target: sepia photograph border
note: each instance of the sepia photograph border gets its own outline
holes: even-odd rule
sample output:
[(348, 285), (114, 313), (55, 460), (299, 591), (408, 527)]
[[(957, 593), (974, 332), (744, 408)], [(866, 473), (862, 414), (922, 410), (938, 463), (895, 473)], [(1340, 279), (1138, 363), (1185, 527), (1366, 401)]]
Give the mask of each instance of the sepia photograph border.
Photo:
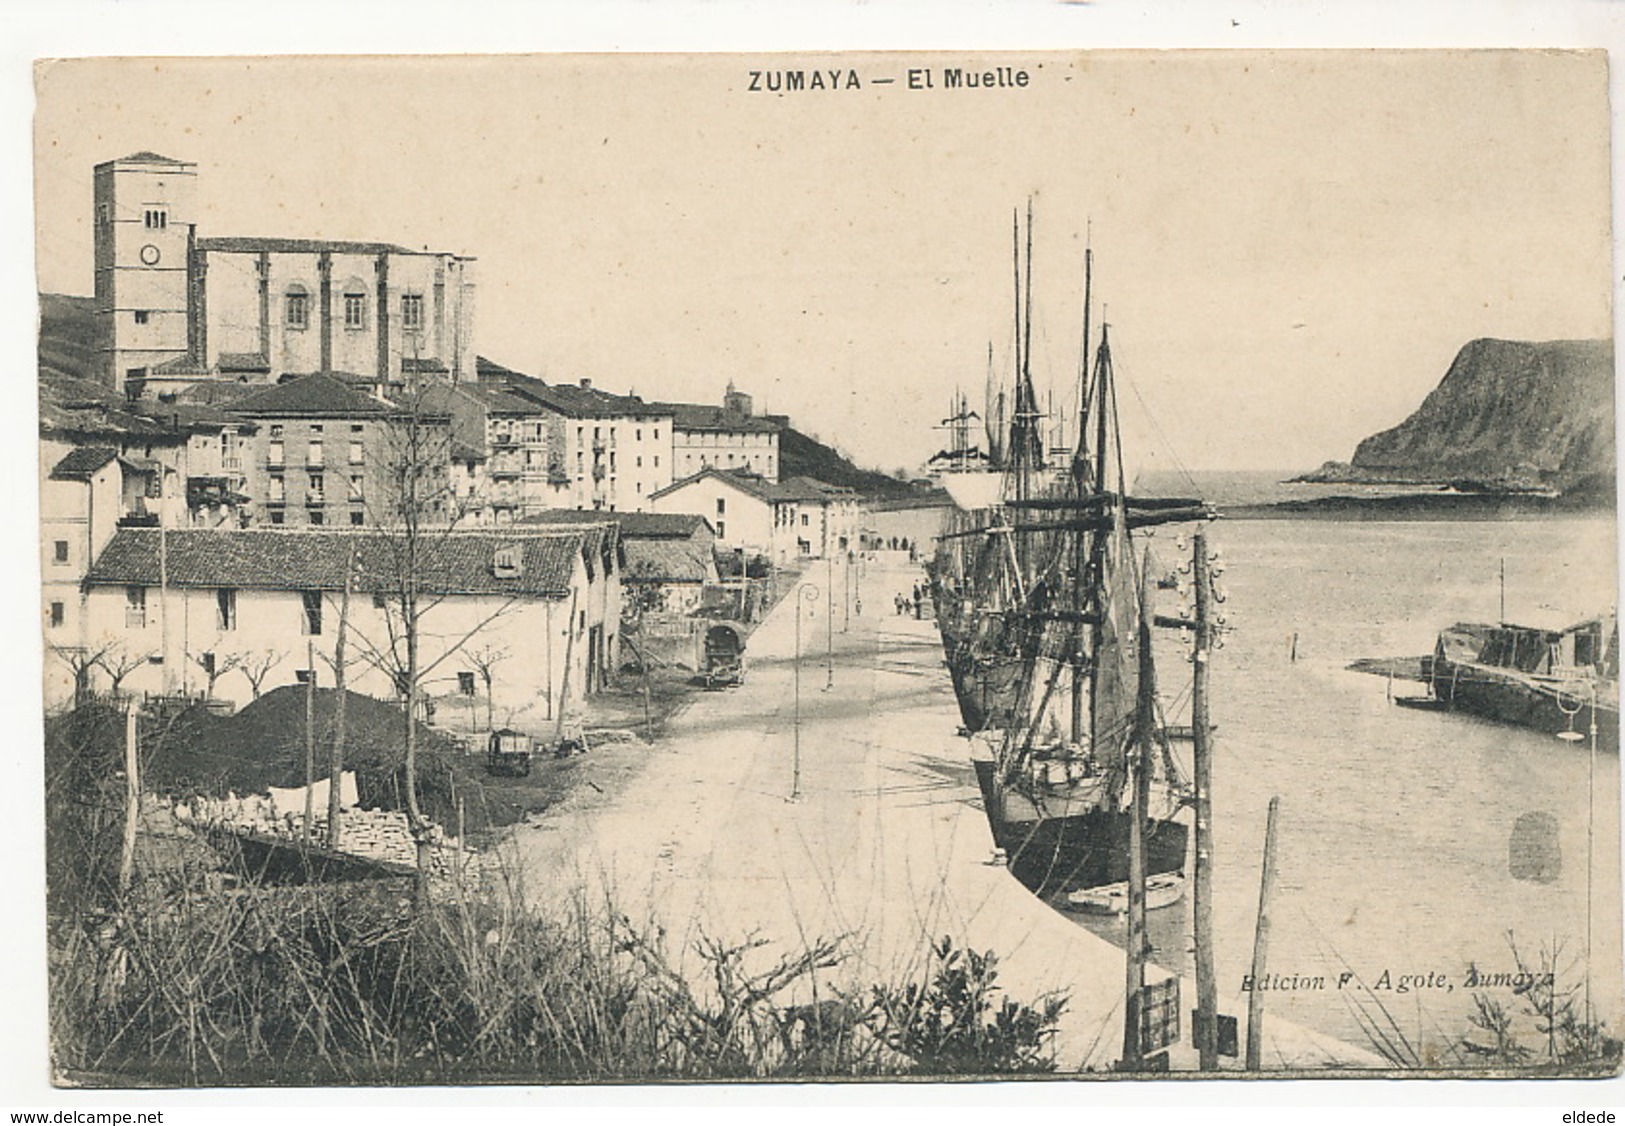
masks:
[[(86, 3), (23, 17), (18, 38), (3, 49), (7, 212), (17, 232), (14, 246), (33, 247), (33, 63), (40, 58), (112, 55), (519, 53), (822, 50), (1038, 50), (1114, 48), (1535, 47), (1609, 49), (1616, 265), (1620, 260), (1621, 134), (1625, 16), (1603, 4), (1517, 5), (1483, 11), (1466, 4), (1383, 5), (1379, 20), (1355, 5), (1313, 5), (1290, 14), (1269, 3), (1237, 3), (1220, 13), (1198, 5), (1168, 4), (1148, 16), (1102, 4), (1023, 6), (990, 12), (985, 5), (810, 5), (789, 14), (768, 4), (682, 5), (396, 5), (440, 27), (382, 27), (364, 14), (324, 13), (322, 30), (295, 29), (264, 10), (205, 15), (194, 6), (166, 1), (140, 7)], [(1190, 1108), (1220, 1102), (1416, 1107), (1470, 1105), (1486, 1107), (1620, 1104), (1625, 1079), (1418, 1083), (1429, 1073), (1406, 1072), (1344, 1080), (1309, 1071), (1314, 1083), (1142, 1081), (1074, 1087), (1079, 1077), (974, 1090), (938, 1084), (785, 1087), (499, 1088), (319, 1092), (321, 1105), (373, 1110), (384, 1104), (592, 1107), (634, 1100), (650, 1106), (700, 1107), (711, 1103), (844, 1105), (882, 1100), (898, 1106), (1006, 1101), (1023, 1107), (1104, 1101)], [(65, 1092), (50, 1086), (45, 1049), (42, 778), (38, 758), (40, 658), (34, 591), (40, 581), (33, 536), (18, 536), (4, 558), (18, 596), (5, 600), (13, 676), (0, 692), (21, 721), (10, 754), (4, 823), (14, 860), (4, 871), (8, 901), (4, 994), (16, 1000), (0, 1030), (5, 1056), (5, 1103), (14, 1106), (290, 1107), (308, 1104), (314, 1092), (278, 1089), (177, 1091), (121, 1098), (119, 1092)], [(18, 487), (8, 491), (15, 521), (29, 529), (39, 524), (33, 452), (38, 439), (30, 373), (36, 365), (37, 285), (29, 252), (3, 264), (5, 349), (13, 371), (15, 408), (0, 419), (12, 431), (4, 445)], [(197, 26), (153, 29), (160, 13)], [(1614, 319), (1620, 325), (1619, 271), (1616, 267)], [(282, 10), (310, 14), (323, 6), (296, 4)]]

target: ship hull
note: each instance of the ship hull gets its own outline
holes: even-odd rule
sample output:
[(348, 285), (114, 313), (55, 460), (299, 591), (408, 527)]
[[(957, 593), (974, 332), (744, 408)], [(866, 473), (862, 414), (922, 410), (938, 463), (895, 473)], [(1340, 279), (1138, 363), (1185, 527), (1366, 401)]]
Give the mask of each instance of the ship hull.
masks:
[[(1125, 882), (1129, 875), (1129, 840), (1133, 816), (1129, 812), (1100, 809), (1031, 818), (1004, 813), (1009, 805), (997, 782), (995, 763), (980, 759), (973, 761), (994, 841), (1005, 854), (1009, 869), (1019, 882), (1040, 896)], [(1153, 818), (1147, 820), (1144, 838), (1147, 876), (1181, 872), (1186, 868), (1189, 828), (1178, 820)]]
[(991, 729), (1002, 729), (1011, 723), (1019, 693), (1023, 667), (1016, 661), (994, 662), (977, 659), (968, 652), (968, 647), (949, 647), (947, 664), (963, 724), (967, 732), (973, 733)]
[[(1591, 693), (1601, 691), (1585, 680), (1573, 685), (1474, 662), (1458, 662), (1435, 659), (1430, 671), (1434, 695), (1447, 706), (1498, 722), (1513, 724), (1554, 735), (1572, 732), (1588, 738), (1592, 719)], [(1595, 705), (1598, 750), (1619, 753), (1619, 715), (1617, 703), (1604, 698)]]

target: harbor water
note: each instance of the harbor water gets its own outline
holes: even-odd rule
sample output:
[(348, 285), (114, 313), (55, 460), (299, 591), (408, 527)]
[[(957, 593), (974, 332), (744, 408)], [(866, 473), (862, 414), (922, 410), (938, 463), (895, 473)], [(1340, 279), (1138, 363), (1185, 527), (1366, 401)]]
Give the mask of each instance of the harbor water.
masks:
[[(1616, 602), (1615, 524), (1607, 517), (1508, 521), (1219, 521), (1208, 536), (1221, 555), (1226, 635), (1213, 667), (1216, 952), (1222, 1012), (1245, 1011), (1268, 802), (1280, 796), (1276, 887), (1271, 914), (1266, 1010), (1364, 1047), (1385, 1039), (1404, 1059), (1444, 1068), (1466, 1062), (1459, 1046), (1479, 991), (1517, 1011), (1524, 1001), (1505, 983), (1476, 990), (1470, 972), (1509, 975), (1554, 959), (1558, 991), (1572, 986), (1617, 1036), (1622, 1016), (1618, 756), (1591, 753), (1587, 744), (1453, 714), (1398, 707), (1389, 697), (1424, 695), (1425, 686), (1347, 671), (1355, 658), (1428, 654), (1439, 629), (1457, 621), (1494, 621), (1500, 614), (1502, 564), (1508, 620), (1569, 623), (1612, 608)], [(1151, 915), (1151, 937), (1162, 964), (1190, 970), (1189, 897)], [(1189, 667), (1178, 640), (1161, 641), (1160, 688), (1176, 722), (1185, 722)], [(1121, 943), (1122, 921), (1079, 917), (1080, 924)], [(1175, 536), (1166, 530), (1151, 542), (1162, 563), (1178, 562)], [(1533, 846), (1548, 863), (1537, 873), (1520, 861)]]

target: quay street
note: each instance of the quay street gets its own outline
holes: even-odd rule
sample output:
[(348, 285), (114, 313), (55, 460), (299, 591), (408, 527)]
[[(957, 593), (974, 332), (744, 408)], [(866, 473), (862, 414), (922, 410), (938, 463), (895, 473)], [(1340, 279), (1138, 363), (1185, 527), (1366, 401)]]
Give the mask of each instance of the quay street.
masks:
[[(576, 894), (660, 926), (680, 973), (704, 972), (691, 946), (701, 936), (732, 943), (756, 936), (774, 944), (761, 952), (769, 962), (817, 939), (849, 936), (846, 961), (821, 979), (839, 989), (918, 979), (933, 941), (950, 935), (956, 946), (995, 952), (1004, 995), (1029, 1004), (1052, 990), (1069, 998), (1054, 1040), (1059, 1072), (1107, 1071), (1121, 1053), (1124, 953), (1032, 896), (996, 860), (933, 621), (896, 614), (894, 599), (924, 577), (900, 552), (876, 558), (809, 569), (750, 636), (744, 685), (696, 695), (635, 775), (616, 791), (584, 787), (513, 833), (513, 853), (527, 897), (540, 904)], [(1266, 1019), (1262, 1058), (1266, 1070), (1383, 1067), (1376, 1055), (1280, 1020)], [(1187, 1020), (1196, 990), (1182, 981), (1182, 1040), (1170, 1053), (1174, 1070), (1195, 1070)], [(1221, 990), (1220, 1011), (1244, 1015), (1246, 996)], [(800, 613), (799, 773), (797, 763), (795, 644)]]

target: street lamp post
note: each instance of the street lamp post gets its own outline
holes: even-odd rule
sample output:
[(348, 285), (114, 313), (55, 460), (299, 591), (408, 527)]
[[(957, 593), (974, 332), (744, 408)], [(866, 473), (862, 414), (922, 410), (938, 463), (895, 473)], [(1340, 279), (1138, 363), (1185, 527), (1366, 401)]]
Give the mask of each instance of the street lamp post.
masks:
[(827, 675), (825, 691), (830, 691), (833, 686), (833, 553), (826, 553), (826, 569), (827, 573), (826, 588), (831, 594), (826, 601), (826, 665)]
[[(1595, 799), (1595, 772), (1598, 734), (1597, 711), (1597, 690), (1594, 683), (1583, 683), (1588, 699), (1559, 689), (1557, 700), (1558, 707), (1569, 719), (1569, 729), (1558, 736), (1571, 743), (1588, 740), (1588, 805), (1587, 828), (1585, 975), (1584, 992), (1584, 1018), (1588, 1031), (1592, 1022), (1591, 981)], [(1573, 720), (1589, 703), (1589, 728), (1586, 735), (1573, 730)], [(1573, 699), (1573, 707), (1568, 706), (1565, 699)]]
[(852, 606), (854, 567), (854, 554), (849, 550), (844, 561), (843, 582), (843, 633), (849, 632)]
[(800, 765), (801, 759), (800, 736), (800, 672), (802, 608), (799, 601), (804, 600), (810, 605), (820, 598), (820, 590), (815, 584), (805, 583), (797, 595), (793, 662), (793, 752), (791, 801), (797, 800), (800, 795)]

